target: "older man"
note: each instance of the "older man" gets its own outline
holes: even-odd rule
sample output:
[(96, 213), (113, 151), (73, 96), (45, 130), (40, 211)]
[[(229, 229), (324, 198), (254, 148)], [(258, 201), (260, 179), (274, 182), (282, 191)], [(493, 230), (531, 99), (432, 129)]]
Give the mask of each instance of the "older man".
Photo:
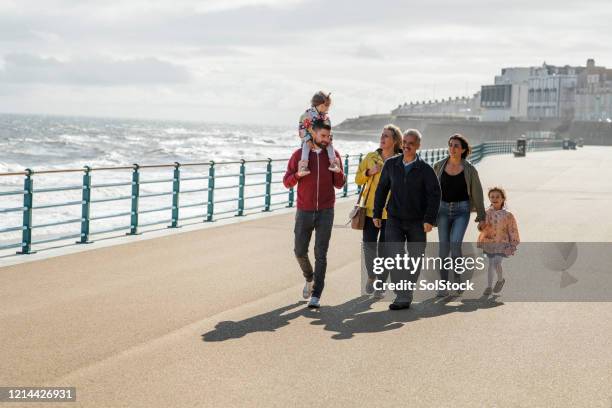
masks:
[[(407, 242), (409, 256), (419, 257), (424, 253), (426, 242), (426, 234), (431, 231), (436, 221), (440, 203), (441, 194), (439, 182), (432, 167), (420, 158), (417, 151), (420, 147), (422, 137), (420, 132), (415, 129), (410, 129), (404, 132), (402, 140), (403, 155), (389, 159), (384, 165), (376, 192), (374, 206), (373, 221), (376, 226), (380, 228), (383, 209), (390, 190), (391, 193), (386, 207), (388, 216), (386, 224), (385, 239), (387, 250), (387, 256), (394, 256), (404, 251), (404, 246)], [(395, 268), (391, 270), (391, 278), (394, 285), (410, 282), (415, 284), (420, 272), (420, 266), (413, 270)], [(392, 310), (397, 310), (409, 308), (413, 297), (412, 291), (409, 287), (395, 288), (396, 298), (388, 307)]]
[[(289, 161), (283, 181), (287, 188), (294, 187), (297, 183), (297, 209), (294, 228), (295, 240), (294, 252), (306, 281), (303, 291), (303, 297), (310, 300), (308, 304), (309, 308), (319, 308), (320, 298), (323, 290), (327, 264), (327, 255), (334, 217), (335, 193), (334, 187), (338, 189), (344, 187), (345, 177), (341, 167), (338, 171), (330, 171), (330, 161), (325, 151), (331, 140), (331, 127), (328, 121), (318, 120), (313, 123), (314, 139), (314, 148), (310, 151), (308, 163), (309, 174), (301, 176), (298, 172), (302, 149), (296, 150)], [(308, 250), (313, 230), (316, 234), (314, 247), (315, 263), (314, 271), (308, 255)], [(335, 150), (336, 157), (340, 161), (340, 154)]]

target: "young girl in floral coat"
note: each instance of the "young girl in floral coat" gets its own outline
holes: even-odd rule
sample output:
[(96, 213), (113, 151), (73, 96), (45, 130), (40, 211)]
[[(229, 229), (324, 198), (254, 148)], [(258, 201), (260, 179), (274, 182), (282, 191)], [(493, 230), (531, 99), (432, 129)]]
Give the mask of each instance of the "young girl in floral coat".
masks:
[[(311, 101), (311, 107), (304, 112), (300, 117), (298, 126), (299, 132), (299, 136), (302, 141), (302, 154), (298, 169), (298, 176), (301, 177), (308, 175), (310, 172), (308, 168), (308, 159), (312, 144), (313, 137), (312, 132), (312, 124), (317, 120), (322, 120), (331, 123), (329, 119), (328, 113), (331, 103), (330, 93), (319, 91), (312, 96)], [(336, 157), (333, 144), (331, 142), (327, 148), (328, 156), (331, 164), (329, 170), (336, 172), (340, 172), (340, 164)]]
[[(488, 281), (487, 287), (484, 292), (484, 295), (489, 296), (492, 292), (497, 293), (501, 291), (506, 279), (503, 278), (502, 259), (514, 255), (520, 240), (517, 224), (514, 215), (506, 209), (506, 193), (502, 187), (494, 187), (489, 189), (488, 194), (491, 205), (486, 212), (486, 223), (478, 238), (478, 247), (483, 249), (484, 252), (489, 260), (489, 265), (487, 277)], [(497, 272), (497, 282), (493, 288), (492, 285), (494, 272)]]

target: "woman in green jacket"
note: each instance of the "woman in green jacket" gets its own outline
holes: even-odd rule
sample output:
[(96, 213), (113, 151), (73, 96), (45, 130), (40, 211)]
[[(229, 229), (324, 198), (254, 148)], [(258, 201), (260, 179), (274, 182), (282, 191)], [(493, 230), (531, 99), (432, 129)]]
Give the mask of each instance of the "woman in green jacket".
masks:
[[(390, 124), (384, 127), (380, 139), (380, 146), (377, 150), (367, 154), (360, 164), (355, 176), (355, 182), (357, 185), (364, 186), (361, 198), (361, 205), (366, 208), (366, 216), (365, 225), (363, 231), (363, 248), (368, 277), (366, 284), (366, 293), (371, 294), (374, 290), (374, 283), (377, 275), (373, 273), (373, 260), (379, 249), (379, 243), (384, 241), (384, 237), (385, 221), (387, 217), (386, 211), (383, 212), (383, 216), (382, 225), (380, 229), (375, 226), (373, 222), (373, 213), (375, 192), (378, 185), (383, 164), (388, 158), (392, 157), (401, 152), (402, 132), (397, 126)], [(386, 271), (379, 277), (384, 283), (387, 279), (388, 273)], [(377, 291), (377, 297), (382, 297), (385, 291)]]
[[(467, 159), (471, 151), (471, 146), (465, 137), (460, 134), (453, 134), (448, 141), (449, 156), (435, 163), (433, 168), (440, 181), (442, 195), (437, 222), (440, 249), (439, 256), (443, 259), (450, 255), (454, 258), (461, 257), (461, 246), (469, 221), (471, 211), (476, 211), (476, 220), (480, 231), (484, 226), (486, 217), (484, 205), (483, 191), (477, 170)], [(449, 276), (449, 271), (443, 268), (440, 270), (441, 279), (448, 282)], [(461, 283), (461, 275), (453, 271), (455, 283)], [(438, 292), (438, 296), (443, 297), (449, 295), (445, 289)], [(463, 293), (459, 289), (458, 294)]]

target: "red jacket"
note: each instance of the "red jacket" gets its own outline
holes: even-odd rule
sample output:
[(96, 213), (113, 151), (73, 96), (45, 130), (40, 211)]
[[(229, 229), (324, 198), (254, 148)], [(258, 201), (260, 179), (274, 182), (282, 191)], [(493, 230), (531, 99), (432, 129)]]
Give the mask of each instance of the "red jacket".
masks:
[[(283, 182), (286, 188), (294, 187), (297, 183), (297, 208), (306, 211), (312, 211), (333, 208), (335, 203), (335, 194), (334, 187), (338, 189), (343, 188), (345, 181), (343, 170), (337, 174), (329, 170), (330, 162), (326, 151), (322, 149), (317, 153), (311, 150), (309, 156), (309, 166), (310, 174), (299, 179), (296, 175), (297, 172), (302, 150), (299, 149), (294, 152), (289, 160)], [(341, 164), (340, 154), (336, 151), (335, 153)]]

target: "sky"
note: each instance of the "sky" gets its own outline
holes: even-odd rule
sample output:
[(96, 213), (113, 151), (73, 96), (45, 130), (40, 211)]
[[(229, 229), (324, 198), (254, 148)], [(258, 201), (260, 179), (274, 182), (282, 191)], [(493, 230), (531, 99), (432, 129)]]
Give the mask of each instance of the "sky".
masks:
[(585, 65), (587, 58), (594, 58), (598, 65), (612, 67), (612, 55), (609, 46), (612, 39), (612, 4), (609, 0), (573, 2), (549, 1), (482, 1), (433, 0), (418, 2), (400, 0), (109, 0), (1, 0), (0, 5), (0, 112), (143, 118), (214, 122), (294, 125), (317, 89), (330, 91), (334, 100), (330, 113), (333, 124), (360, 115), (388, 112), (402, 102), (472, 95), (484, 84), (491, 84), (502, 67), (542, 65)]

